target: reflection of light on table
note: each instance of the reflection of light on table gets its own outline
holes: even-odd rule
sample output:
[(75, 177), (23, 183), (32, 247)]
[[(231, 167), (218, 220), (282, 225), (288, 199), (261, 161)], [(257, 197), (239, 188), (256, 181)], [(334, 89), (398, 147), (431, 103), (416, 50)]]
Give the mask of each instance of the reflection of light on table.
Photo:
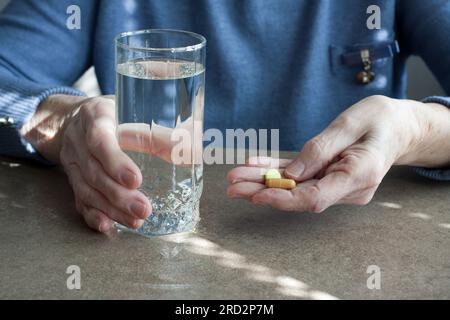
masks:
[(409, 216), (415, 218), (417, 218), (423, 220), (430, 220), (431, 218), (431, 216), (427, 214), (418, 212), (416, 213), (410, 213)]
[(155, 284), (147, 283), (142, 285), (146, 287), (146, 288), (157, 289), (173, 290), (188, 289), (192, 288), (192, 285), (188, 284)]
[(2, 161), (2, 163), (1, 161), (2, 165), (9, 166), (11, 168), (19, 167), (22, 165), (18, 163), (10, 162)]
[(440, 223), (437, 225), (441, 228), (448, 229), (450, 230), (450, 223)]
[(315, 290), (305, 283), (299, 280), (289, 276), (281, 274), (275, 270), (265, 266), (248, 262), (245, 256), (229, 250), (224, 249), (216, 243), (201, 237), (187, 234), (171, 235), (163, 238), (163, 240), (176, 243), (182, 243), (187, 245), (186, 250), (192, 253), (216, 258), (216, 263), (224, 267), (232, 269), (239, 269), (245, 272), (246, 277), (251, 280), (267, 283), (271, 283), (275, 286), (275, 290), (281, 294), (289, 297), (319, 300), (333, 300), (337, 298), (325, 292)]
[(374, 202), (377, 204), (384, 207), (394, 209), (400, 209), (403, 207), (400, 204), (388, 202)]

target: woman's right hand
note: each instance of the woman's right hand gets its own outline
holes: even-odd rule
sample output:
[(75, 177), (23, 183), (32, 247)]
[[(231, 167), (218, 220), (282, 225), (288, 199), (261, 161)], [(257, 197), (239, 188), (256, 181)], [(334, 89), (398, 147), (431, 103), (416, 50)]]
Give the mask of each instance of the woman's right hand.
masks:
[(142, 176), (138, 167), (121, 149), (117, 140), (115, 130), (115, 106), (113, 98), (105, 97), (98, 97), (79, 101), (78, 109), (65, 128), (61, 143), (60, 160), (67, 174), (74, 193), (77, 210), (82, 214), (87, 224), (92, 228), (102, 232), (108, 232), (113, 226), (114, 222), (133, 228), (139, 228), (151, 212), (151, 204), (147, 197), (136, 189), (142, 184)]
[[(138, 167), (122, 150), (144, 153), (150, 153), (166, 161), (179, 165), (189, 165), (202, 160), (202, 128), (201, 123), (195, 126), (198, 130), (192, 132), (194, 118), (189, 118), (174, 129), (153, 124), (152, 131), (147, 123), (126, 123), (119, 126), (118, 135), (121, 142), (117, 141), (114, 96), (104, 96), (88, 98), (54, 94), (41, 103), (35, 113), (22, 129), (22, 134), (46, 159), (62, 165), (67, 175), (74, 192), (76, 207), (90, 227), (102, 232), (109, 232), (115, 221), (131, 228), (139, 228), (151, 213), (151, 204), (147, 197), (136, 189), (142, 184), (142, 176)], [(195, 113), (200, 116), (202, 108)], [(196, 145), (195, 152), (191, 149)]]

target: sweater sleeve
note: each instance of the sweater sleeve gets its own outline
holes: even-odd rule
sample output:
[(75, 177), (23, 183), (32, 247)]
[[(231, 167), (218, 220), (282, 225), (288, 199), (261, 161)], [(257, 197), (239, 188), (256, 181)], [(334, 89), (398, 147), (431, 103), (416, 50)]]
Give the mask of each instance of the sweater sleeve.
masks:
[[(92, 37), (95, 20), (96, 1), (86, 0), (48, 0), (44, 1), (34, 0), (13, 0), (0, 15), (0, 86), (0, 155), (36, 160), (42, 163), (49, 164), (26, 140), (20, 133), (21, 128), (34, 113), (41, 102), (51, 95), (56, 94), (83, 95), (83, 93), (70, 87), (92, 63), (91, 58)], [(74, 5), (79, 8), (80, 29), (67, 28), (67, 21), (74, 12), (67, 8)]]
[[(397, 17), (398, 34), (402, 51), (408, 54), (417, 55), (421, 57), (436, 77), (444, 89), (448, 96), (450, 92), (450, 1), (446, 0), (398, 0)], [(419, 174), (426, 177), (438, 180), (445, 180), (450, 181), (450, 168), (442, 168), (438, 169), (417, 167), (413, 169)], [(432, 96), (424, 99), (422, 102), (427, 103), (438, 103), (450, 108), (450, 97), (446, 96)]]

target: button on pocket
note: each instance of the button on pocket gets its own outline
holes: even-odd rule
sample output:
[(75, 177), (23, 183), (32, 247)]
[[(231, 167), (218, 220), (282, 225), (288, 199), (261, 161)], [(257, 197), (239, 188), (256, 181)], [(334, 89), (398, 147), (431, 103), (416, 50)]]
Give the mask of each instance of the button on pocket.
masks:
[(359, 44), (348, 46), (330, 46), (330, 60), (332, 73), (344, 81), (352, 82), (361, 86), (366, 86), (381, 89), (385, 88), (391, 77), (393, 58), (401, 51), (396, 40), (379, 43)]

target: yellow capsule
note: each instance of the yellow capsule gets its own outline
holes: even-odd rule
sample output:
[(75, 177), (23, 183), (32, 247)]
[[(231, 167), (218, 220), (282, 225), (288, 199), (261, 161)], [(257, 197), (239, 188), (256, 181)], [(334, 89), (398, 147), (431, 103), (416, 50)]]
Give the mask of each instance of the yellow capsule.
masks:
[(281, 179), (282, 177), (280, 173), (277, 169), (270, 169), (266, 172), (265, 177), (266, 180), (273, 179)]
[(265, 181), (266, 187), (271, 188), (289, 189), (288, 190), (295, 188), (296, 187), (296, 183), (294, 180), (290, 179), (269, 179)]

